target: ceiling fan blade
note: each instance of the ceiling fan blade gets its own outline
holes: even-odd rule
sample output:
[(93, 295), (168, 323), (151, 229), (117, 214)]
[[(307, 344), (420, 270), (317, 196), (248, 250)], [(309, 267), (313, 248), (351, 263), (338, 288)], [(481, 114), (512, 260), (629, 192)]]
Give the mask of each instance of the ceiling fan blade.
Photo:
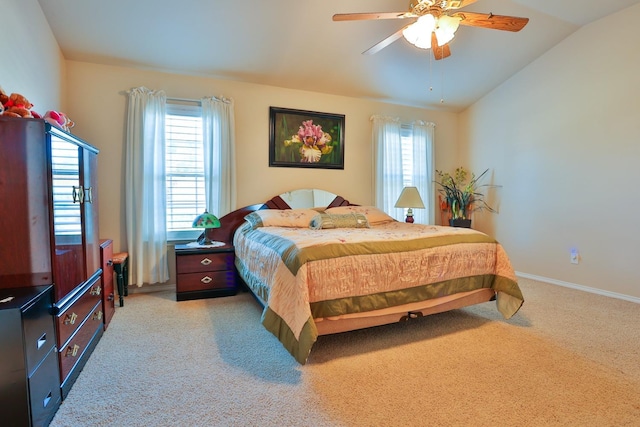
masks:
[(488, 14), (469, 12), (457, 12), (453, 16), (462, 18), (459, 24), (464, 25), (515, 32), (519, 31), (528, 23), (529, 19), (518, 17)]
[(361, 54), (370, 55), (375, 54), (384, 48), (388, 46), (403, 36), (402, 32), (407, 27), (405, 26), (399, 30), (378, 43), (366, 50)]
[(470, 5), (476, 2), (477, 0), (454, 0), (447, 2), (446, 10), (451, 10), (460, 9)]
[(433, 52), (434, 57), (437, 61), (445, 58), (451, 55), (449, 44), (447, 43), (441, 46), (438, 46), (437, 38), (435, 32), (432, 32), (431, 37), (431, 48)]
[(394, 19), (411, 18), (415, 16), (409, 12), (381, 12), (379, 13), (358, 13), (336, 14), (333, 15), (333, 21), (343, 21), (366, 20)]

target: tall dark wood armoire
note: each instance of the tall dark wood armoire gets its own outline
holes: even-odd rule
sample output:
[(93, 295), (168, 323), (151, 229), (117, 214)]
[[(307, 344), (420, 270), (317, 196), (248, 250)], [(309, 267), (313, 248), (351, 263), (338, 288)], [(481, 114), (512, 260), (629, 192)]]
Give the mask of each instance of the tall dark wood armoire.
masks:
[(103, 333), (103, 325), (100, 244), (98, 230), (97, 149), (74, 135), (51, 126), (43, 120), (0, 116), (0, 289), (5, 296), (15, 289), (52, 285), (53, 302), (50, 308), (50, 314), (55, 325), (58, 376), (60, 377), (60, 394), (64, 399)]

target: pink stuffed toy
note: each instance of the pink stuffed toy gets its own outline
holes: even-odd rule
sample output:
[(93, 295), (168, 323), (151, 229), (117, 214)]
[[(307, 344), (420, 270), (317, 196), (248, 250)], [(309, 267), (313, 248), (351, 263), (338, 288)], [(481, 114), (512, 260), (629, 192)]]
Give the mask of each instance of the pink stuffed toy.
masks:
[(44, 120), (51, 124), (51, 125), (67, 131), (73, 127), (76, 124), (68, 118), (64, 113), (51, 110), (48, 110), (43, 117)]

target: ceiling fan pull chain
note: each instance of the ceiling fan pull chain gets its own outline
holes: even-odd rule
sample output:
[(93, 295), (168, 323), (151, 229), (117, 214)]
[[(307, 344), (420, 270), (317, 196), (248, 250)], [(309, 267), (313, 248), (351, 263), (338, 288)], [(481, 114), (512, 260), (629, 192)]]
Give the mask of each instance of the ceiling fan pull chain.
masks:
[(444, 68), (444, 64), (442, 64), (441, 73), (441, 96), (440, 103), (443, 104), (444, 102), (444, 81), (445, 77)]
[(433, 65), (432, 59), (432, 55), (428, 54), (429, 60), (429, 91), (432, 92), (433, 92), (433, 76), (432, 63)]

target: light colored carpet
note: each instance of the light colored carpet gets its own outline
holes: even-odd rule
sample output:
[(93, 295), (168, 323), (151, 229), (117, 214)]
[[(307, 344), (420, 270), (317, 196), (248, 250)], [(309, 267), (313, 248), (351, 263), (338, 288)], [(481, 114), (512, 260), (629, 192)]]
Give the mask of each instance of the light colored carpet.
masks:
[(640, 426), (640, 305), (528, 280), (519, 280), (527, 302), (511, 321), (503, 320), (492, 303), (376, 328), (320, 337), (306, 365), (299, 365), (260, 324), (260, 308), (249, 294), (213, 299), (176, 302), (174, 292), (130, 294), (122, 308), (118, 307), (113, 320), (51, 425), (58, 426), (513, 426)]

